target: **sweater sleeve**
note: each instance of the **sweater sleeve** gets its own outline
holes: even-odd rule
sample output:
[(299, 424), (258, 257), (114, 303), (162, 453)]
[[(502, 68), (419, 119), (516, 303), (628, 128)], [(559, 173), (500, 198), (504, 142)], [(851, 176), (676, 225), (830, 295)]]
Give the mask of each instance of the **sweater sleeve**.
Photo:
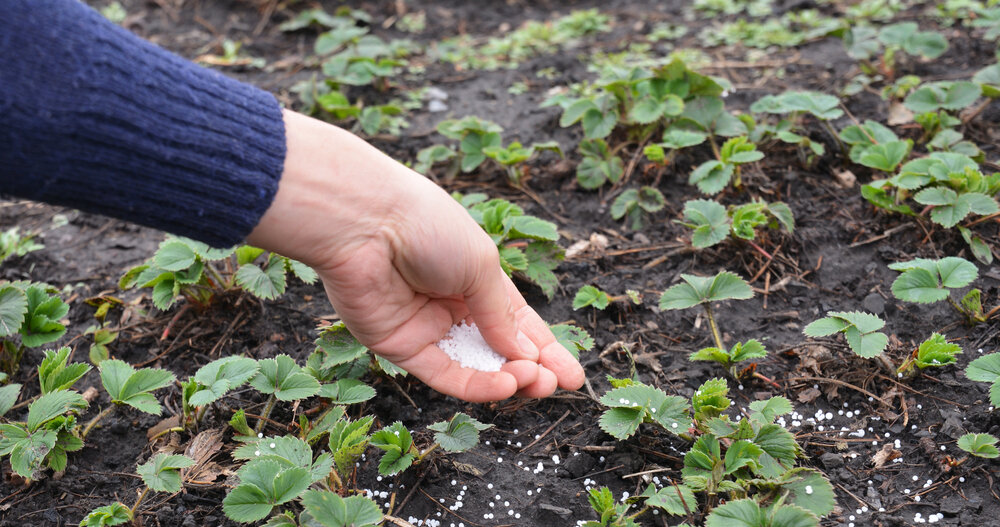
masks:
[(5, 0), (0, 23), (0, 193), (96, 212), (221, 246), (237, 244), (251, 231), (272, 202), (282, 172), (286, 147), (281, 108), (273, 95), (187, 61), (137, 37), (76, 0)]

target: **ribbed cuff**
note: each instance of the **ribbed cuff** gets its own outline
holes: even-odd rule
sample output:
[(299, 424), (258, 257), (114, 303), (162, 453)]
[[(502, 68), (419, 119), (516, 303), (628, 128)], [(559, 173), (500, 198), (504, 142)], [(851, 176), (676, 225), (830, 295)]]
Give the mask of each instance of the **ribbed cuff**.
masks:
[(0, 126), (0, 140), (11, 146), (0, 149), (0, 189), (23, 197), (109, 215), (220, 246), (237, 244), (251, 231), (272, 202), (282, 171), (286, 149), (281, 107), (271, 94), (191, 63), (129, 33), (75, 0), (13, 0), (0, 30), (0, 76)]

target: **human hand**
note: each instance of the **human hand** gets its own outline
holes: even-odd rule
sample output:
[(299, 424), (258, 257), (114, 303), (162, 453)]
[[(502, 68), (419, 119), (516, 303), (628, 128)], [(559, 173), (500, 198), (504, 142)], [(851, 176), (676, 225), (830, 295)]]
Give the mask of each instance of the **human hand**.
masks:
[[(504, 399), (513, 395), (540, 397), (548, 396), (558, 387), (577, 390), (585, 381), (582, 367), (562, 346), (501, 269), (495, 245), (458, 202), (432, 182), (395, 161), (347, 131), (286, 110), (285, 119), (288, 148), (283, 176), (274, 202), (248, 239), (254, 245), (297, 259), (315, 268), (337, 313), (360, 342), (440, 392), (474, 402)], [(467, 319), (473, 319), (492, 348), (509, 360), (499, 372), (482, 372), (460, 366), (435, 345), (454, 323)]]

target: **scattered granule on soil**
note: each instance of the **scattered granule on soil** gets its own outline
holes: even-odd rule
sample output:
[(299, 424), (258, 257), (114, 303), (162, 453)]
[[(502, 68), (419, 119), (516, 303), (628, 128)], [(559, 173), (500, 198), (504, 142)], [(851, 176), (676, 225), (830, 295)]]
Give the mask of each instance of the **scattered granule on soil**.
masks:
[(470, 325), (463, 322), (453, 325), (443, 339), (437, 342), (437, 346), (441, 349), (452, 359), (459, 362), (462, 367), (490, 372), (499, 371), (501, 367), (508, 360), (496, 352), (488, 345), (474, 322)]

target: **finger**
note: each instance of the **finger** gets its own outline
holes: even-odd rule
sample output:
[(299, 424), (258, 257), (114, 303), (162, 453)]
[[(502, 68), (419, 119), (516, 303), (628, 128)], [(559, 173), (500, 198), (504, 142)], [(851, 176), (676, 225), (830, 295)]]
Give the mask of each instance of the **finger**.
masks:
[(555, 375), (559, 386), (568, 390), (575, 390), (580, 388), (584, 382), (585, 373), (578, 360), (573, 357), (558, 341), (548, 326), (530, 306), (525, 305), (517, 311), (516, 317), (520, 331), (533, 341), (540, 351), (538, 362), (545, 368)]
[(507, 372), (514, 376), (517, 381), (517, 389), (521, 390), (536, 383), (539, 379), (541, 367), (536, 363), (532, 361), (522, 360), (509, 361), (501, 367), (501, 371)]
[(531, 339), (518, 331), (514, 305), (522, 306), (526, 303), (499, 265), (495, 263), (478, 282), (474, 291), (467, 292), (465, 300), (470, 313), (487, 343), (498, 353), (511, 360), (528, 360), (537, 362), (539, 350)]
[[(435, 345), (428, 345), (416, 354), (394, 363), (413, 375), (438, 392), (472, 402), (484, 402), (501, 400), (511, 397), (517, 390), (519, 381), (511, 371), (486, 372), (462, 367), (458, 362), (454, 361)], [(522, 365), (514, 365), (509, 368), (516, 373), (529, 375)]]
[(435, 299), (429, 300), (425, 298), (423, 304), (404, 322), (394, 329), (391, 335), (379, 342), (368, 347), (395, 362), (418, 353), (427, 345), (434, 344), (441, 340), (453, 325), (465, 318), (467, 314), (467, 309), (463, 301), (446, 299)]
[(526, 387), (519, 390), (516, 395), (519, 397), (532, 398), (543, 398), (553, 394), (557, 386), (557, 379), (555, 374), (546, 368), (542, 367), (538, 367), (539, 375), (538, 373), (537, 381)]

